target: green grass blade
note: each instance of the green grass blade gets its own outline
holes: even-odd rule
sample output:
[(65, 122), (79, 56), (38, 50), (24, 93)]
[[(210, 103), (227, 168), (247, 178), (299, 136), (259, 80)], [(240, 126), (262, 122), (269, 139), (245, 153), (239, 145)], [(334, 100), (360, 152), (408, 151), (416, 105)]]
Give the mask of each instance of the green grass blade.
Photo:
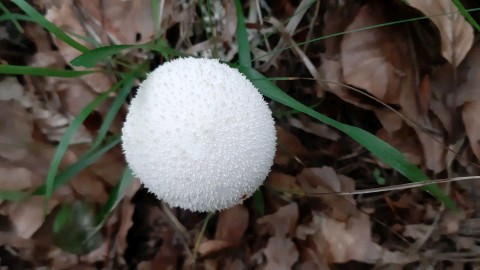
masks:
[[(287, 106), (311, 116), (316, 119), (341, 131), (359, 143), (382, 161), (403, 175), (411, 181), (416, 182), (424, 181), (430, 179), (419, 168), (406, 160), (402, 153), (382, 140), (370, 133), (366, 131), (356, 127), (344, 124), (319, 113), (296, 100), (281, 90), (274, 84), (258, 72), (250, 68), (240, 66), (239, 70), (248, 77), (263, 95)], [(424, 189), (435, 197), (451, 209), (456, 209), (455, 203), (437, 186), (425, 186)]]
[(480, 31), (480, 26), (464, 7), (460, 0), (452, 0), (452, 1), (457, 8), (467, 21), (478, 31)]
[(31, 22), (33, 22), (35, 21), (31, 18), (25, 15), (16, 13), (9, 13), (0, 16), (0, 22), (2, 22), (12, 20), (19, 20)]
[(34, 193), (36, 195), (45, 195), (48, 199), (49, 197), (47, 194), (49, 187), (50, 189), (50, 194), (57, 188), (65, 184), (75, 175), (93, 163), (99, 158), (101, 157), (111, 149), (120, 143), (121, 139), (120, 135), (115, 135), (110, 138), (107, 141), (104, 145), (98, 148), (94, 151), (88, 153), (83, 156), (75, 163), (71, 165), (64, 170), (55, 177), (53, 181), (51, 181), (50, 187), (45, 184), (36, 189)]
[(259, 217), (263, 217), (265, 213), (265, 202), (262, 190), (263, 189), (259, 188), (254, 192), (253, 197), (255, 208)]
[(125, 189), (133, 183), (134, 178), (131, 170), (127, 167), (124, 172), (120, 180), (111, 192), (107, 201), (98, 214), (97, 213), (96, 222), (97, 226), (102, 226), (104, 222), (123, 197), (124, 195), (123, 193)]
[(10, 191), (0, 190), (0, 200), (13, 201), (20, 201), (28, 197), (28, 193), (20, 191)]
[(49, 68), (35, 67), (26, 66), (8, 65), (0, 65), (0, 74), (19, 75), (43, 76), (54, 77), (62, 77), (64, 78), (77, 77), (97, 72), (98, 71), (87, 71), (67, 70), (53, 69)]
[(64, 42), (73, 48), (79, 51), (84, 52), (88, 51), (88, 48), (87, 48), (73, 39), (69, 36), (61, 29), (49, 21), (41, 14), (37, 11), (29, 4), (24, 0), (10, 0), (15, 4), (21, 9), (37, 23), (43, 27), (56, 37)]
[(162, 39), (158, 39), (155, 43), (156, 44), (148, 44), (148, 49), (158, 52), (166, 59), (171, 59), (169, 58), (173, 56), (176, 57), (187, 57), (188, 55), (171, 47)]
[(237, 19), (237, 39), (238, 47), (239, 61), (240, 65), (247, 67), (252, 67), (252, 61), (249, 44), (248, 39), (248, 35), (245, 23), (245, 19), (243, 14), (241, 0), (235, 0), (236, 11)]
[(169, 47), (163, 40), (159, 40), (154, 44), (149, 43), (130, 45), (114, 45), (106, 46), (98, 48), (88, 51), (72, 60), (70, 63), (75, 66), (81, 66), (89, 68), (95, 66), (98, 62), (103, 61), (108, 59), (112, 56), (121, 52), (128, 49), (148, 49), (153, 51), (157, 51), (161, 53), (163, 57), (167, 58), (171, 55), (176, 56), (183, 56), (182, 53)]
[[(22, 33), (24, 32), (23, 29), (16, 18), (12, 17), (11, 16), (11, 20), (14, 25), (20, 33)], [(12, 13), (6, 8), (6, 6), (1, 3), (0, 4), (0, 8), (3, 12), (6, 15), (10, 15), (10, 17)]]
[(131, 73), (125, 77), (123, 81), (124, 81), (123, 85), (115, 98), (103, 120), (101, 126), (95, 139), (92, 144), (91, 149), (95, 149), (100, 146), (104, 139), (107, 133), (110, 126), (121, 107), (123, 103), (124, 104), (127, 97), (130, 93), (134, 83), (136, 73)]
[(70, 61), (70, 63), (75, 66), (81, 66), (85, 67), (90, 68), (94, 66), (99, 62), (108, 59), (112, 56), (124, 50), (129, 49), (142, 48), (149, 47), (145, 44), (139, 44), (137, 45), (114, 45), (106, 46), (98, 48), (85, 52), (81, 55)]
[(156, 40), (160, 35), (160, 29), (161, 25), (160, 18), (160, 5), (159, 0), (151, 0), (152, 14), (152, 20), (154, 32), (154, 39)]
[(53, 157), (48, 171), (47, 176), (45, 187), (46, 188), (45, 193), (46, 197), (44, 210), (48, 209), (48, 203), (53, 191), (54, 187), (55, 180), (61, 160), (69, 145), (69, 143), (76, 130), (81, 126), (84, 121), (90, 114), (103, 100), (107, 98), (109, 94), (118, 88), (124, 81), (120, 81), (120, 82), (111, 87), (110, 89), (100, 95), (94, 100), (85, 107), (73, 120), (65, 132), (60, 141), (56, 149), (55, 153)]

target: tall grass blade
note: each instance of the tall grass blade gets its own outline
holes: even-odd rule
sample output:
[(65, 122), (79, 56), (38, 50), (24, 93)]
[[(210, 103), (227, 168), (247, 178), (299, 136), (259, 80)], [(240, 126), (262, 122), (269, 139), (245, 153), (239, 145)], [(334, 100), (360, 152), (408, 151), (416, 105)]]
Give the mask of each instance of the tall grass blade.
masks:
[(71, 165), (64, 170), (60, 173), (55, 176), (49, 187), (45, 184), (36, 189), (33, 194), (38, 195), (44, 195), (48, 198), (51, 197), (47, 195), (48, 188), (51, 188), (50, 193), (57, 188), (65, 184), (75, 175), (96, 161), (96, 160), (104, 155), (111, 149), (120, 143), (121, 140), (120, 135), (114, 135), (108, 139), (106, 143), (94, 151), (88, 153), (83, 156), (75, 163)]
[(62, 77), (64, 78), (77, 77), (97, 72), (92, 70), (88, 71), (66, 70), (56, 69), (37, 67), (24, 66), (10, 65), (0, 65), (0, 74), (19, 75), (43, 76), (50, 77)]
[(109, 215), (117, 205), (123, 197), (124, 190), (133, 183), (134, 178), (131, 170), (127, 167), (124, 172), (120, 180), (111, 192), (107, 201), (100, 211), (96, 217), (96, 222), (97, 226), (102, 226), (105, 221)]
[(44, 213), (46, 213), (46, 209), (48, 209), (48, 203), (53, 191), (56, 177), (61, 160), (69, 145), (71, 139), (77, 129), (81, 126), (84, 121), (88, 116), (102, 101), (108, 97), (110, 93), (116, 90), (124, 81), (120, 81), (105, 92), (100, 95), (94, 100), (86, 106), (73, 120), (63, 135), (57, 147), (54, 155), (50, 164), (50, 167), (48, 171), (47, 176), (45, 187), (45, 194), (46, 198), (45, 203)]
[(480, 32), (480, 26), (470, 14), (468, 10), (466, 10), (460, 0), (452, 0), (452, 1), (457, 8), (464, 17), (476, 30)]
[(246, 27), (244, 15), (243, 16), (242, 4), (240, 0), (235, 0), (236, 11), (237, 19), (237, 40), (238, 46), (239, 64), (246, 67), (252, 67), (252, 60), (249, 45), (248, 39), (248, 35)]

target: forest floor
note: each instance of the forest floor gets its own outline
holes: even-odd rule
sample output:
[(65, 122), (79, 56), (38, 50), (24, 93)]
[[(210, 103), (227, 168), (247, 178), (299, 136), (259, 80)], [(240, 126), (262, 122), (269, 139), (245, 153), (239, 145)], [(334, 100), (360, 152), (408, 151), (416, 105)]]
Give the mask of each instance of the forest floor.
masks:
[[(120, 81), (129, 71), (143, 66), (144, 74), (168, 60), (161, 52), (140, 46), (117, 52), (95, 66), (100, 72), (78, 75), (82, 69), (69, 64), (83, 52), (71, 46), (77, 42), (88, 49), (117, 44), (146, 44), (156, 38), (176, 52), (197, 57), (216, 58), (232, 63), (238, 61), (237, 18), (234, 1), (33, 0), (29, 2), (33, 8), (76, 41), (69, 44), (51, 29), (45, 29), (17, 0), (0, 2), (0, 63), (5, 65), (37, 68), (13, 72), (0, 72), (0, 269), (407, 269), (480, 269), (480, 185), (478, 180), (445, 182), (439, 185), (455, 204), (457, 209), (451, 209), (419, 187), (393, 188), (410, 181), (345, 134), (311, 117), (272, 100), (268, 100), (276, 122), (278, 148), (271, 172), (259, 192), (243, 204), (214, 214), (196, 213), (169, 207), (144, 189), (137, 178), (123, 187), (125, 162), (118, 142), (107, 147), (121, 129), (130, 97), (120, 99), (118, 111), (110, 114), (123, 90), (102, 94)], [(474, 21), (480, 22), (477, 1), (460, 1), (470, 12), (471, 20), (458, 12), (458, 0), (365, 1), (249, 0), (242, 3), (254, 69), (271, 78), (280, 89), (309, 107), (337, 121), (366, 130), (396, 148), (431, 179), (459, 179), (480, 174), (480, 43)], [(60, 181), (51, 194), (38, 191), (47, 178)], [(135, 90), (144, 77), (138, 75), (125, 90), (127, 95)], [(58, 174), (52, 173), (52, 161), (58, 161)], [(69, 135), (69, 128), (79, 121), (78, 127)], [(99, 137), (97, 151), (89, 152)], [(99, 103), (86, 113), (91, 101)], [(66, 70), (70, 77), (51, 70)]]

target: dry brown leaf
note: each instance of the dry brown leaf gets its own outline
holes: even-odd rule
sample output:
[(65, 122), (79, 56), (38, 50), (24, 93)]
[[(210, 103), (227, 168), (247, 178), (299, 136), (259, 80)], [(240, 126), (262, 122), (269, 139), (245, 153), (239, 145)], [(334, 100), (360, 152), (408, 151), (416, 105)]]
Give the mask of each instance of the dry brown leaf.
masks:
[(214, 240), (208, 240), (203, 242), (199, 245), (198, 252), (203, 255), (207, 255), (221, 250), (231, 246), (231, 243), (222, 240), (218, 240), (212, 239)]
[(82, 255), (81, 265), (79, 265), (78, 256), (74, 254), (64, 251), (59, 248), (55, 247), (49, 252), (49, 259), (51, 259), (50, 265), (52, 269), (92, 269), (86, 265), (91, 265), (97, 262), (105, 259), (105, 254), (108, 254), (108, 247), (109, 247), (107, 242), (103, 242), (100, 247), (85, 255)]
[[(318, 71), (325, 80), (337, 83), (344, 83), (340, 51), (342, 36), (332, 36), (332, 37), (324, 40), (325, 48), (325, 53), (321, 54), (322, 64), (318, 67)], [(357, 12), (358, 6), (345, 2), (326, 2), (327, 8), (323, 19), (329, 23), (324, 24), (323, 35), (330, 35), (345, 31), (345, 29), (354, 17), (355, 13)], [(328, 86), (327, 90), (333, 93), (342, 99), (359, 107), (367, 109), (373, 109), (370, 105), (363, 103), (359, 97), (355, 95), (351, 95), (351, 91), (340, 85), (326, 82)], [(314, 87), (318, 97), (322, 97), (325, 90), (324, 88), (317, 84)]]
[[(427, 16), (431, 16), (429, 19), (436, 25), (439, 30), (441, 38), (442, 55), (446, 59), (456, 68), (462, 61), (472, 46), (474, 38), (474, 34), (473, 27), (466, 20), (463, 15), (457, 12), (458, 11), (452, 0), (411, 0), (407, 3), (419, 10)], [(446, 14), (441, 16), (434, 16), (440, 14)]]
[(389, 135), (391, 135), (395, 132), (400, 130), (403, 127), (404, 121), (398, 114), (386, 108), (381, 108), (383, 109), (377, 109), (374, 111), (383, 128), (387, 131)]
[(23, 167), (17, 167), (10, 166), (6, 167), (0, 167), (0, 190), (5, 191), (17, 191), (33, 187), (34, 180), (34, 176), (33, 172)]
[(129, 229), (133, 226), (133, 220), (132, 218), (135, 208), (132, 202), (132, 198), (141, 186), (140, 182), (137, 178), (131, 185), (126, 189), (124, 198), (117, 207), (120, 215), (114, 215), (114, 217), (120, 216), (120, 220), (113, 220), (110, 218), (111, 222), (115, 221), (119, 223), (119, 228), (116, 237), (117, 244), (116, 247), (118, 254), (123, 255), (127, 247), (127, 237)]
[[(461, 90), (456, 88), (453, 75), (454, 73), (453, 67), (447, 63), (435, 69), (431, 75), (430, 80), (431, 95), (430, 96), (430, 109), (438, 118), (441, 122), (445, 130), (448, 132), (450, 141), (455, 140), (463, 130), (460, 126), (461, 124), (460, 113), (453, 99), (454, 97), (458, 100), (463, 99), (462, 105), (465, 101), (466, 95), (471, 90), (465, 88)], [(462, 64), (458, 70), (459, 74), (464, 73), (461, 67), (470, 60), (467, 58)], [(476, 76), (471, 78), (473, 79), (477, 77)]]
[[(66, 32), (72, 34), (79, 36), (87, 36), (86, 31), (73, 10), (73, 4), (68, 1), (64, 1), (59, 8), (55, 6), (48, 9), (45, 15), (46, 18)], [(101, 73), (94, 73), (82, 76), (82, 78), (92, 89), (98, 93), (106, 91), (112, 84), (105, 74)], [(67, 63), (69, 62), (82, 53), (59, 39), (54, 39), (56, 45), (60, 53)], [(81, 44), (88, 48), (91, 47), (87, 42), (79, 39), (72, 35), (71, 37)]]
[(231, 244), (236, 244), (240, 242), (245, 232), (248, 227), (249, 219), (249, 215), (248, 211), (246, 207), (242, 205), (238, 205), (231, 208), (221, 211), (218, 218), (215, 235), (215, 239), (224, 241)]
[[(125, 1), (121, 1), (111, 0), (103, 1), (101, 5), (98, 1), (82, 0), (81, 3), (89, 15), (93, 17), (98, 22), (104, 22), (103, 26), (116, 43), (121, 44), (127, 44), (144, 43), (153, 39), (154, 34), (151, 1), (147, 0)], [(160, 14), (166, 16), (171, 15), (168, 13)], [(169, 3), (172, 1), (164, 1)], [(103, 6), (103, 10), (99, 8)], [(161, 6), (159, 11), (161, 11)]]
[(283, 128), (279, 126), (276, 127), (277, 135), (277, 142), (278, 144), (276, 154), (274, 160), (274, 164), (287, 165), (290, 159), (297, 157), (306, 157), (310, 156), (310, 152), (303, 145), (298, 138)]
[(480, 98), (470, 102), (465, 103), (462, 112), (463, 121), (465, 126), (467, 135), (472, 149), (478, 160), (480, 160), (480, 116), (479, 118), (480, 112)]
[[(0, 156), (9, 160), (14, 161), (19, 160), (26, 157), (29, 152), (29, 148), (33, 142), (31, 136), (33, 125), (33, 120), (31, 115), (17, 102), (13, 100), (8, 101), (0, 101), (0, 115), (3, 115), (0, 119), (0, 143), (2, 147), (0, 147)], [(11, 119), (15, 119), (15, 121), (11, 121)]]
[(431, 229), (432, 225), (420, 224), (408, 224), (404, 226), (404, 229), (403, 236), (412, 238), (416, 240), (419, 239), (423, 239)]
[(289, 124), (294, 127), (301, 129), (306, 132), (316, 135), (322, 138), (328, 139), (334, 141), (338, 141), (339, 137), (340, 139), (340, 134), (335, 130), (324, 124), (321, 124), (310, 121), (311, 120), (300, 116), (300, 119), (294, 118), (292, 117), (288, 119)]
[[(77, 17), (72, 9), (73, 5), (70, 1), (65, 1), (58, 7), (54, 6), (48, 9), (45, 15), (45, 18), (68, 33), (73, 34), (79, 36), (86, 36), (87, 34), (81, 24), (77, 19)], [(81, 52), (60, 40), (54, 38), (55, 43), (64, 59), (68, 62), (72, 60), (81, 54)], [(90, 47), (86, 41), (78, 39), (79, 38), (71, 37), (81, 44), (87, 47)]]
[(298, 246), (300, 254), (300, 257), (297, 264), (295, 265), (295, 269), (304, 270), (329, 270), (330, 268), (326, 262), (325, 261), (323, 257), (319, 256), (318, 255), (314, 250), (314, 249), (307, 247), (304, 245), (300, 245)]
[[(14, 227), (16, 235), (25, 239), (30, 238), (42, 225), (44, 221), (43, 216), (43, 211), (45, 203), (45, 198), (42, 196), (33, 196), (22, 201), (18, 202), (11, 203), (8, 208), (8, 214), (11, 221)], [(51, 198), (49, 201), (49, 207), (47, 213), (48, 213), (59, 203), (57, 199)]]
[[(325, 166), (320, 168), (304, 168), (302, 172), (297, 176), (303, 188), (306, 192), (319, 193), (346, 192), (350, 192), (355, 190), (354, 180), (343, 175), (337, 175), (333, 168)], [(323, 195), (319, 198), (332, 208), (332, 215), (336, 218), (343, 220), (347, 219), (348, 216), (358, 214), (356, 207), (356, 203), (352, 196), (338, 196), (334, 195)]]
[(317, 231), (313, 237), (318, 253), (323, 255), (328, 263), (344, 263), (353, 260), (369, 263), (392, 263), (403, 264), (412, 262), (418, 260), (418, 255), (412, 255), (408, 256), (399, 252), (392, 252), (383, 248), (371, 240), (371, 225), (368, 215), (359, 215), (356, 217), (350, 217), (345, 223), (331, 218), (315, 211), (312, 225)]
[[(341, 61), (343, 68), (343, 75), (345, 82), (360, 88), (364, 89), (376, 97), (387, 103), (399, 103), (399, 98), (405, 88), (411, 87), (410, 79), (411, 73), (408, 59), (410, 58), (408, 52), (406, 41), (399, 30), (394, 32), (392, 28), (382, 27), (354, 33), (346, 33), (341, 43)], [(385, 22), (383, 16), (383, 12), (380, 8), (369, 5), (365, 5), (360, 10), (351, 24), (347, 27), (346, 31), (378, 24)]]
[(287, 270), (292, 269), (292, 267), (298, 259), (299, 255), (298, 251), (293, 241), (287, 238), (277, 235), (269, 238), (267, 245), (262, 252), (266, 255), (267, 263), (263, 269), (270, 270)]
[(249, 215), (248, 211), (244, 205), (238, 205), (231, 208), (221, 211), (218, 218), (215, 235), (215, 239), (206, 241), (201, 243), (198, 250), (199, 254), (205, 255), (222, 250), (222, 249), (238, 244), (241, 240), (245, 232), (248, 227)]
[(22, 106), (26, 108), (31, 107), (31, 101), (29, 97), (25, 95), (24, 89), (23, 87), (18, 81), (15, 77), (7, 77), (0, 81), (0, 101), (7, 101), (14, 100), (20, 103)]
[(446, 167), (446, 155), (447, 151), (444, 146), (446, 142), (442, 137), (434, 134), (430, 134), (425, 132), (419, 131), (417, 135), (422, 145), (425, 164), (426, 167), (436, 173), (443, 171)]
[(421, 164), (423, 160), (423, 155), (422, 150), (419, 146), (419, 141), (414, 130), (404, 124), (401, 129), (390, 134), (383, 128), (377, 131), (376, 135), (381, 139), (385, 141), (394, 147), (400, 150), (407, 160), (415, 164)]
[(464, 212), (455, 212), (448, 210), (442, 215), (440, 223), (439, 228), (442, 234), (454, 234), (458, 233), (461, 220), (465, 220), (466, 216)]
[(283, 191), (288, 193), (290, 190), (290, 192), (301, 193), (303, 192), (301, 188), (298, 184), (296, 180), (296, 177), (282, 173), (276, 172), (271, 172), (268, 177), (265, 183), (265, 186), (267, 186), (276, 190)]
[(51, 81), (52, 82), (58, 94), (63, 107), (72, 115), (77, 115), (92, 101), (97, 98), (97, 95), (91, 91), (90, 87), (87, 85), (80, 79), (71, 79), (57, 78)]
[[(223, 269), (239, 270), (243, 270), (248, 269), (246, 264), (239, 258), (233, 258), (227, 257), (224, 263)], [(216, 267), (215, 269), (217, 269)]]
[(455, 85), (452, 85), (448, 93), (448, 106), (461, 106), (466, 102), (474, 100), (480, 98), (480, 91), (478, 91), (478, 85), (480, 85), (480, 75), (479, 77), (480, 69), (480, 42), (477, 42), (470, 51), (467, 56), (465, 60), (461, 64), (458, 69), (459, 78), (458, 83), (459, 85), (457, 91), (452, 91)]
[(462, 118), (471, 147), (476, 156), (480, 159), (480, 134), (479, 125), (480, 121), (478, 115), (480, 108), (480, 93), (478, 90), (478, 86), (480, 82), (478, 74), (479, 74), (480, 52), (480, 43), (477, 43), (469, 53), (467, 58), (460, 66), (458, 70), (459, 74), (464, 74), (463, 79), (456, 93), (451, 93), (448, 97), (448, 104), (452, 104), (452, 106), (459, 106), (463, 105), (462, 112)]
[[(43, 134), (47, 136), (48, 140), (52, 142), (56, 142), (60, 141), (64, 134), (70, 122), (74, 117), (70, 115), (66, 115), (62, 113), (58, 110), (54, 110), (43, 105), (35, 103), (33, 107), (32, 112), (35, 118), (35, 122), (38, 126)], [(88, 131), (84, 126), (80, 126), (73, 135), (70, 140), (70, 144), (74, 144), (85, 143), (91, 142), (92, 138), (90, 133)]]
[(117, 146), (119, 147), (115, 147), (105, 154), (98, 158), (96, 162), (91, 165), (87, 168), (93, 176), (95, 175), (111, 186), (115, 185), (121, 177), (125, 163), (124, 157), (122, 153), (121, 147)]
[(72, 178), (69, 182), (73, 189), (77, 193), (89, 201), (96, 202), (100, 204), (104, 204), (107, 200), (108, 194), (100, 178), (96, 177), (90, 170), (83, 170)]
[(268, 233), (270, 235), (275, 235), (279, 236), (292, 235), (295, 230), (299, 216), (299, 212), (297, 204), (293, 202), (279, 209), (274, 213), (263, 217), (257, 220), (257, 224), (261, 226), (261, 230), (260, 234)]

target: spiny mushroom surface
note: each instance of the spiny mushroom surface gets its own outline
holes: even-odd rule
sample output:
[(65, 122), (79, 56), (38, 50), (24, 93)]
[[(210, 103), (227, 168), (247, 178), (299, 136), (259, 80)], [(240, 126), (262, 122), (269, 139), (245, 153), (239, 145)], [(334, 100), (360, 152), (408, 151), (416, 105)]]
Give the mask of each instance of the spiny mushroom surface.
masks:
[(270, 170), (276, 149), (276, 133), (270, 109), (259, 92), (246, 77), (236, 70), (216, 60), (207, 59), (181, 58), (163, 64), (150, 73), (140, 86), (137, 95), (132, 99), (122, 132), (122, 146), (127, 161), (133, 172), (152, 193), (170, 205), (194, 211), (207, 212), (225, 209), (240, 203), (251, 195), (263, 182)]

